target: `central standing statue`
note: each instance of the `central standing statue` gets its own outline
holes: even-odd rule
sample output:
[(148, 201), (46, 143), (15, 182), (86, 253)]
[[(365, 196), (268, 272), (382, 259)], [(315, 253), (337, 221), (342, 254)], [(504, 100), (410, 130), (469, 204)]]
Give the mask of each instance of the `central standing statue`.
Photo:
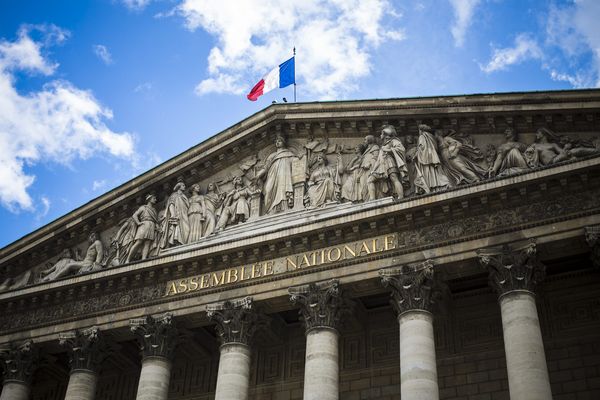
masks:
[(383, 180), (389, 180), (398, 199), (404, 198), (404, 190), (403, 185), (408, 183), (408, 171), (405, 158), (405, 149), (401, 141), (397, 137), (396, 131), (394, 127), (390, 125), (383, 125), (381, 135), (382, 144), (379, 150), (378, 158), (373, 166), (367, 181), (369, 197), (370, 200), (377, 198), (376, 182)]
[(296, 155), (290, 150), (286, 146), (285, 140), (281, 135), (277, 135), (275, 141), (276, 150), (268, 156), (263, 167), (256, 174), (256, 179), (264, 181), (263, 190), (263, 213), (270, 214), (284, 211), (293, 207), (292, 163)]
[(188, 243), (190, 228), (188, 213), (189, 205), (189, 201), (184, 192), (186, 188), (184, 182), (178, 182), (174, 187), (173, 192), (169, 197), (167, 201), (163, 219), (161, 225), (161, 235), (159, 245), (159, 249), (165, 249), (169, 247)]

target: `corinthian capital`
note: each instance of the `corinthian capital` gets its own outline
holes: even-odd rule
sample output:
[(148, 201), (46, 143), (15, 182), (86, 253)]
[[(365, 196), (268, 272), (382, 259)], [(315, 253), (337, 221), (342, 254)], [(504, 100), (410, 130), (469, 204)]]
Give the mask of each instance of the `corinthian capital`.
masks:
[(70, 358), (71, 371), (80, 370), (85, 370), (97, 372), (100, 365), (107, 355), (107, 349), (98, 328), (92, 327), (82, 331), (68, 332), (59, 336), (59, 343), (68, 349)]
[(315, 283), (289, 288), (290, 300), (295, 304), (300, 306), (300, 313), (303, 318), (305, 324), (306, 332), (319, 327), (324, 327), (336, 329), (340, 321), (342, 313), (345, 308), (345, 304), (341, 295), (341, 291), (338, 279), (334, 279), (325, 282)]
[(525, 291), (534, 292), (536, 285), (544, 279), (545, 275), (545, 266), (538, 260), (535, 240), (531, 239), (527, 244), (520, 246), (513, 246), (505, 245), (499, 248), (493, 248), (481, 249), (477, 251), (480, 263), (489, 270), (489, 283), (497, 292), (500, 297), (512, 291)]
[(210, 319), (216, 323), (216, 330), (222, 344), (235, 343), (250, 344), (255, 333), (259, 327), (263, 325), (264, 319), (260, 318), (254, 307), (253, 299), (250, 297), (244, 297), (246, 298), (212, 304), (207, 306), (207, 314)]
[(431, 309), (434, 302), (434, 265), (431, 260), (427, 260), (419, 264), (396, 267), (379, 270), (379, 275), (384, 286), (390, 288), (392, 292), (393, 305), (399, 315), (407, 311), (422, 310), (431, 312)]
[(29, 340), (20, 345), (17, 345), (13, 343), (7, 344), (6, 347), (0, 349), (0, 358), (2, 361), (3, 367), (4, 383), (12, 381), (22, 382), (28, 384), (30, 383), (34, 372), (37, 367), (39, 356), (38, 350), (33, 346), (33, 341)]
[(600, 267), (600, 225), (585, 227), (585, 234), (586, 240), (591, 249), (590, 259), (591, 259), (595, 267)]
[(131, 331), (136, 334), (140, 342), (143, 357), (162, 357), (170, 359), (173, 355), (178, 340), (177, 330), (171, 313), (165, 313), (164, 315), (156, 317), (148, 316), (142, 318), (130, 320)]

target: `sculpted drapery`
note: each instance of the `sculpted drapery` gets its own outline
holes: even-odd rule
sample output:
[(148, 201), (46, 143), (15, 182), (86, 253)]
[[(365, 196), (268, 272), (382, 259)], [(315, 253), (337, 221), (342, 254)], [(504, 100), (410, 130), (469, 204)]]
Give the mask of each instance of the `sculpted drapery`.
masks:
[(173, 192), (167, 200), (165, 211), (161, 225), (161, 235), (159, 248), (164, 249), (176, 245), (188, 243), (190, 228), (188, 213), (189, 205), (189, 201), (187, 197), (184, 193), (185, 189), (185, 185), (182, 181), (175, 185)]
[(257, 172), (257, 178), (264, 180), (263, 191), (263, 213), (270, 214), (286, 210), (293, 199), (292, 170), (293, 159), (297, 158), (294, 153), (285, 146), (285, 142), (283, 136), (277, 136), (275, 141), (276, 151), (270, 154), (267, 158), (264, 166), (261, 170)]
[(437, 150), (437, 142), (429, 126), (423, 124), (419, 126), (419, 133), (415, 161), (415, 180), (414, 184), (420, 193), (429, 193), (438, 190), (442, 190), (450, 186), (449, 180), (444, 170), (439, 156)]
[(318, 154), (317, 157), (316, 166), (309, 176), (307, 195), (309, 207), (323, 207), (326, 203), (335, 201), (337, 189), (336, 174), (336, 170), (328, 165), (326, 158), (323, 154)]

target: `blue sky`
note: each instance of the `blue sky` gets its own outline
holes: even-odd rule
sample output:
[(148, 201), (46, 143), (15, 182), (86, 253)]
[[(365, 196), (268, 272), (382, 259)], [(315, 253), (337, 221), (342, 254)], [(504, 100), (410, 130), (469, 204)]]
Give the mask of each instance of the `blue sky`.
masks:
[(270, 69), (290, 57), (293, 45), (298, 51), (296, 64), (299, 101), (358, 99), (597, 87), (600, 80), (600, 1), (466, 0), (424, 0), (420, 1), (352, 0), (253, 1), (153, 0), (57, 1), (0, 0), (0, 239), (0, 248), (190, 147), (284, 97), (293, 98), (292, 87), (266, 94), (256, 102), (249, 102), (244, 95)]

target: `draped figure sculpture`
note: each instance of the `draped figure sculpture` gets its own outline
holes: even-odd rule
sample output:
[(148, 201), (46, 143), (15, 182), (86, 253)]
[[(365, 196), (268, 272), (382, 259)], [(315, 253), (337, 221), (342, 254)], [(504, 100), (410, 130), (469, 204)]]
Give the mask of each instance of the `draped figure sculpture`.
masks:
[(518, 142), (516, 132), (511, 128), (507, 128), (505, 131), (505, 142), (499, 146), (496, 151), (496, 157), (488, 172), (489, 177), (500, 176), (505, 176), (526, 171), (530, 168), (523, 153), (526, 149), (526, 146), (522, 143)]
[(277, 135), (275, 142), (276, 150), (268, 156), (265, 162), (264, 167), (257, 171), (256, 175), (256, 179), (264, 182), (262, 190), (263, 198), (263, 211), (266, 215), (284, 211), (293, 207), (292, 163), (294, 159), (297, 158), (293, 152), (287, 148), (283, 136)]
[[(390, 125), (383, 125), (381, 132), (381, 136), (382, 144), (379, 149), (379, 153), (375, 162), (371, 169), (369, 177), (367, 181), (368, 185), (369, 198), (373, 199), (377, 198), (376, 184), (382, 180), (390, 183), (394, 193), (398, 199), (404, 198), (404, 185), (408, 185), (408, 171), (405, 156), (405, 149), (401, 141), (397, 137), (396, 131), (394, 127)], [(392, 193), (387, 194), (392, 195)]]
[(344, 177), (343, 184), (342, 182), (340, 197), (342, 201), (357, 202), (362, 202), (365, 198), (366, 178), (365, 171), (361, 166), (363, 159), (363, 153), (367, 146), (363, 143), (355, 145), (355, 154), (351, 160), (344, 166), (340, 168), (340, 172)]
[(157, 212), (154, 206), (157, 202), (156, 196), (152, 194), (146, 195), (146, 204), (139, 207), (137, 211), (133, 214), (131, 218), (136, 227), (132, 245), (127, 256), (126, 261), (128, 264), (141, 248), (141, 259), (143, 260), (148, 258), (151, 247), (156, 238), (158, 226), (158, 217)]
[(415, 159), (415, 179), (414, 184), (418, 193), (428, 193), (446, 189), (451, 185), (442, 164), (437, 149), (437, 141), (431, 131), (432, 131), (428, 125), (422, 124), (418, 126), (419, 134)]
[(188, 239), (188, 243), (193, 243), (203, 238), (204, 224), (206, 220), (205, 215), (205, 211), (206, 207), (205, 202), (205, 198), (200, 193), (200, 184), (194, 184), (191, 188), (192, 194), (189, 198), (188, 218), (190, 227), (190, 231)]
[[(380, 147), (376, 142), (375, 136), (371, 135), (364, 136), (364, 146), (365, 148), (362, 155), (361, 168), (363, 172), (362, 178), (360, 182), (363, 187), (362, 192), (364, 197), (364, 201), (372, 200), (384, 196), (384, 193), (387, 193), (389, 185), (386, 179), (380, 179), (373, 182), (369, 182), (373, 179), (370, 174), (377, 162), (380, 151)], [(374, 192), (372, 197), (370, 191)]]
[(485, 177), (486, 169), (474, 162), (474, 160), (484, 159), (480, 150), (472, 145), (460, 141), (452, 137), (453, 131), (447, 133), (441, 130), (437, 130), (435, 134), (438, 144), (439, 154), (453, 185), (459, 185), (462, 183), (472, 183), (477, 182)]
[(315, 165), (308, 179), (308, 187), (306, 197), (307, 205), (312, 208), (318, 207), (322, 207), (328, 203), (336, 201), (339, 185), (337, 168), (331, 167), (328, 164), (327, 158), (323, 153), (319, 153), (316, 157)]
[(218, 193), (217, 185), (212, 182), (207, 185), (207, 192), (204, 196), (204, 207), (205, 205), (204, 214), (205, 218), (203, 232), (202, 237), (210, 236), (215, 231), (217, 220), (217, 210), (219, 210), (223, 202), (225, 195), (221, 193)]
[(92, 232), (89, 236), (88, 240), (89, 244), (84, 259), (80, 261), (71, 258), (71, 253), (67, 250), (63, 251), (61, 258), (51, 267), (41, 272), (42, 277), (41, 282), (49, 282), (64, 277), (72, 275), (96, 271), (102, 268), (101, 264), (104, 257), (104, 248), (96, 233)]
[(167, 201), (161, 225), (161, 234), (159, 242), (159, 249), (165, 249), (174, 246), (188, 243), (190, 229), (188, 213), (189, 205), (189, 201), (187, 197), (184, 193), (186, 187), (183, 182), (178, 182), (174, 187), (173, 192), (169, 197)]
[(250, 199), (252, 192), (249, 188), (244, 186), (243, 183), (242, 177), (236, 176), (233, 180), (233, 189), (227, 193), (223, 202), (223, 207), (217, 222), (216, 231), (223, 230), (225, 227), (246, 221), (249, 217), (250, 213)]

